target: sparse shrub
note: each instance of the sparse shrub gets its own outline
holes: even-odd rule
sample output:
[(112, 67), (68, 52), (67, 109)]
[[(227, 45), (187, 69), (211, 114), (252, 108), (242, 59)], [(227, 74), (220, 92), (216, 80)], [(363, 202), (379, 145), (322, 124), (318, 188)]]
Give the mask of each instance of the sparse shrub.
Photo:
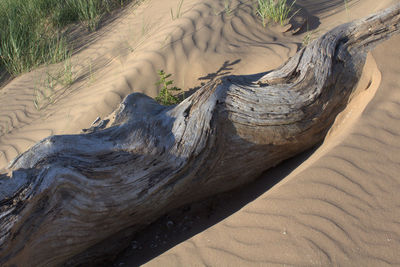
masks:
[(169, 80), (167, 79), (171, 77), (171, 74), (167, 74), (162, 70), (161, 69), (158, 73), (160, 79), (156, 84), (157, 86), (161, 86), (160, 92), (156, 98), (155, 97), (156, 101), (163, 105), (172, 105), (177, 104), (181, 101), (178, 96), (174, 95), (173, 92), (177, 92), (181, 91), (181, 89), (177, 87), (173, 86), (173, 80)]

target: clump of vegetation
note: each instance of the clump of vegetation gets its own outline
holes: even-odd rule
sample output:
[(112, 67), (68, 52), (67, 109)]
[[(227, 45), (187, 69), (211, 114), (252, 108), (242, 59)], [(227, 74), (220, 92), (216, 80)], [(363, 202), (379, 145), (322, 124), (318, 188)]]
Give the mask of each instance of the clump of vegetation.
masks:
[[(293, 9), (293, 5), (294, 5), (296, 1), (294, 1), (289, 5), (287, 4), (287, 0), (258, 0), (257, 13), (260, 17), (262, 21), (264, 28), (269, 20), (275, 23), (279, 23), (280, 25), (284, 26), (288, 19), (290, 19), (289, 15), (290, 15)], [(295, 12), (292, 16), (296, 13)]]
[[(155, 84), (158, 86), (162, 86), (158, 95), (155, 99), (158, 102), (163, 105), (172, 105), (177, 104), (183, 100), (184, 99), (179, 99), (179, 98), (176, 94), (177, 92), (181, 91), (181, 89), (177, 87), (173, 86), (173, 80), (168, 80), (171, 76), (171, 74), (167, 74), (162, 70), (161, 69), (158, 73), (160, 80)], [(174, 91), (175, 93), (174, 95), (173, 93)]]
[(350, 12), (349, 11), (348, 0), (344, 0), (345, 10), (346, 8), (346, 13)]
[(182, 13), (181, 15), (181, 10), (183, 3), (184, 0), (181, 0), (178, 4), (177, 9), (175, 14), (175, 16), (171, 7), (170, 12), (172, 20), (174, 20), (181, 17)]
[(35, 108), (39, 111), (47, 105), (52, 103), (54, 99), (53, 97), (55, 92), (56, 80), (52, 77), (50, 73), (47, 73), (47, 76), (43, 83), (43, 84), (42, 88), (37, 85), (34, 86), (34, 97), (33, 101)]
[(61, 1), (49, 0), (0, 0), (0, 68), (4, 68), (11, 74), (15, 76), (21, 73), (26, 72), (44, 63), (54, 63), (62, 61), (68, 57), (68, 50), (72, 50), (67, 44), (65, 33), (65, 26), (72, 23), (79, 22), (87, 26), (90, 31), (96, 30), (101, 17), (115, 8), (123, 5), (124, 1), (120, 0), (65, 0)]
[(231, 0), (224, 0), (224, 7), (225, 13), (229, 16), (231, 15), (233, 10), (232, 9), (231, 4)]
[(38, 82), (42, 85), (36, 84), (34, 87), (34, 98), (33, 102), (36, 109), (40, 110), (46, 106), (54, 102), (54, 95), (57, 89), (70, 86), (75, 80), (75, 76), (73, 72), (73, 69), (70, 58), (64, 61), (64, 65), (62, 69), (54, 72), (47, 71), (45, 80), (42, 82)]

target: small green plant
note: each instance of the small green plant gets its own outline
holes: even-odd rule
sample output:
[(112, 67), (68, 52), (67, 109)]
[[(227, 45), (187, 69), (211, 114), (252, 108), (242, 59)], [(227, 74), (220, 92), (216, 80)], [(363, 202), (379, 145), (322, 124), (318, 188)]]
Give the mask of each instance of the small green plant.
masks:
[(178, 4), (175, 16), (171, 7), (171, 10), (170, 8), (171, 19), (174, 20), (181, 17), (181, 8), (183, 4), (183, 1), (185, 0), (181, 0)]
[(65, 61), (62, 69), (52, 73), (49, 71), (46, 72), (46, 76), (44, 80), (40, 81), (41, 87), (36, 84), (34, 86), (34, 98), (33, 102), (36, 109), (40, 110), (44, 107), (54, 102), (54, 95), (56, 91), (64, 86), (69, 87), (75, 80), (75, 78), (72, 69), (71, 59), (69, 58)]
[(350, 12), (349, 11), (348, 2), (348, 0), (344, 0), (345, 10), (346, 8), (346, 13)]
[(42, 90), (35, 83), (34, 90), (34, 97), (33, 102), (35, 107), (39, 112), (49, 101), (49, 96), (45, 94), (45, 91), (49, 90), (52, 91), (51, 86), (52, 86), (51, 77), (50, 79), (48, 75), (47, 78), (44, 82), (45, 84)]
[(231, 1), (232, 0), (224, 0), (224, 8), (225, 12), (229, 17), (232, 14)]
[(36, 109), (36, 110), (40, 110), (41, 108), (41, 103), (42, 97), (39, 89), (35, 86), (34, 91), (34, 98), (33, 102)]
[(317, 34), (318, 30), (314, 30), (310, 32), (309, 31), (304, 35), (302, 43), (304, 47), (305, 46), (306, 46), (314, 40), (316, 36), (315, 35)]
[(62, 69), (56, 72), (57, 73), (52, 73), (48, 71), (46, 72), (47, 76), (47, 78), (45, 82), (46, 86), (46, 87), (54, 89), (57, 85), (62, 86), (70, 86), (75, 80), (73, 69), (71, 62), (71, 58), (70, 56), (64, 61)]
[[(256, 12), (260, 17), (262, 21), (264, 28), (269, 20), (275, 23), (278, 23), (284, 27), (285, 23), (291, 18), (289, 16), (293, 9), (293, 5), (294, 5), (296, 1), (293, 1), (292, 4), (288, 5), (286, 0), (258, 0), (258, 4)], [(298, 11), (291, 15), (294, 16)]]
[(45, 88), (49, 89), (50, 91), (54, 91), (55, 86), (57, 82), (56, 83), (56, 78), (55, 78), (49, 73), (47, 73), (47, 78), (45, 82)]
[(39, 111), (43, 108), (49, 104), (53, 103), (54, 99), (53, 99), (55, 88), (57, 84), (57, 82), (53, 76), (52, 77), (50, 73), (47, 73), (47, 76), (44, 82), (42, 89), (35, 85), (34, 88), (34, 98), (33, 102), (36, 109)]
[(89, 60), (89, 64), (88, 68), (89, 70), (88, 69), (89, 73), (89, 83), (94, 83), (95, 79), (92, 65), (92, 60)]
[(62, 77), (62, 84), (65, 86), (70, 86), (74, 81), (75, 80), (72, 69), (71, 59), (69, 56), (64, 62)]
[(302, 43), (303, 46), (307, 46), (312, 40), (312, 32), (308, 32), (304, 35)]
[(101, 2), (94, 0), (88, 0), (84, 1), (69, 1), (70, 6), (71, 5), (73, 9), (78, 11), (77, 13), (80, 21), (82, 21), (86, 24), (87, 28), (91, 31), (95, 31), (97, 29), (99, 21), (100, 21), (102, 10), (101, 6)]
[(176, 92), (181, 91), (181, 89), (171, 85), (173, 85), (173, 80), (168, 80), (171, 76), (171, 74), (167, 74), (162, 70), (161, 69), (158, 73), (160, 79), (156, 84), (157, 86), (161, 86), (160, 92), (159, 93), (155, 100), (161, 104), (166, 105), (172, 105), (177, 104), (181, 101), (178, 96), (172, 94), (172, 92)]

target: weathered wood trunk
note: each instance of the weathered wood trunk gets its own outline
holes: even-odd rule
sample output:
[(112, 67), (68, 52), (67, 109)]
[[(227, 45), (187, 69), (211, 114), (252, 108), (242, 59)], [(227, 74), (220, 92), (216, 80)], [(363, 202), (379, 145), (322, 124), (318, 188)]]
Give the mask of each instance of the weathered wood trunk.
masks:
[(50, 266), (68, 264), (74, 265), (100, 258), (117, 248), (127, 235), (148, 224), (169, 210), (195, 200), (237, 187), (254, 179), (267, 169), (321, 141), (337, 115), (346, 105), (357, 84), (367, 53), (375, 44), (399, 31), (400, 17), (400, 3), (391, 8), (364, 19), (337, 27), (301, 50), (279, 69), (264, 75), (228, 76), (209, 83), (175, 107), (163, 107), (147, 96), (136, 93), (127, 96), (117, 111), (112, 127), (87, 134), (52, 136), (43, 140), (17, 158), (5, 173), (0, 175), (0, 266)]

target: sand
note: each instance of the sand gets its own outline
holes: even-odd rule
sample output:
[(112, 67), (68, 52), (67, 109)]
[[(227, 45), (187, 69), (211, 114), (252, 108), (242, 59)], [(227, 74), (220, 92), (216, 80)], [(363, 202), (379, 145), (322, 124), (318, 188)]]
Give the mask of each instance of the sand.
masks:
[[(5, 167), (15, 157), (40, 140), (51, 134), (71, 134), (78, 133), (84, 128), (88, 128), (98, 116), (103, 118), (116, 109), (123, 98), (128, 94), (134, 92), (143, 92), (153, 97), (157, 96), (158, 88), (154, 85), (159, 79), (157, 72), (161, 70), (171, 74), (175, 85), (191, 92), (214, 77), (231, 73), (240, 74), (249, 74), (269, 70), (277, 67), (297, 50), (301, 37), (278, 35), (279, 31), (265, 30), (252, 12), (253, 4), (231, 1), (232, 12), (228, 15), (225, 10), (223, 1), (210, 1), (187, 0), (182, 4), (180, 19), (172, 19), (170, 13), (171, 8), (175, 14), (179, 1), (147, 0), (140, 4), (127, 7), (114, 21), (96, 33), (86, 37), (89, 42), (74, 55), (71, 61), (75, 82), (70, 87), (50, 86), (48, 80), (50, 75), (55, 76), (64, 69), (63, 65), (45, 67), (14, 79), (0, 90), (0, 169)], [(35, 108), (35, 101), (39, 103)]]
[[(294, 158), (267, 172), (254, 183), (223, 196), (191, 206), (191, 211), (179, 211), (155, 223), (132, 243), (132, 247), (116, 261), (115, 265), (131, 266), (145, 263), (149, 266), (276, 266), (288, 265), (305, 266), (379, 266), (400, 264), (400, 198), (397, 192), (400, 188), (400, 69), (399, 35), (377, 47), (369, 56), (359, 87), (360, 92), (338, 117), (330, 132), (319, 147)], [(157, 95), (157, 71), (162, 69), (171, 74), (177, 86), (191, 92), (212, 78), (227, 74), (248, 74), (266, 71), (276, 68), (296, 52), (307, 35), (314, 38), (335, 26), (369, 14), (398, 2), (394, 0), (375, 1), (369, 0), (350, 1), (346, 9), (342, 0), (298, 0), (297, 4), (308, 13), (310, 20), (308, 31), (295, 35), (282, 32), (278, 26), (263, 28), (255, 13), (252, 1), (230, 1), (229, 8), (225, 8), (223, 0), (184, 0), (180, 18), (171, 17), (170, 10), (175, 14), (179, 1), (147, 0), (139, 4), (129, 6), (102, 29), (80, 40), (83, 45), (71, 60), (75, 82), (71, 86), (49, 85), (47, 73), (56, 73), (63, 69), (63, 64), (44, 67), (14, 79), (0, 88), (0, 169), (4, 167), (17, 155), (50, 134), (75, 134), (88, 127), (98, 117), (104, 118), (117, 107), (123, 97), (132, 92), (143, 92), (153, 97)]]
[[(370, 87), (365, 93), (370, 95), (361, 97), (370, 99), (377, 92), (361, 114), (360, 109), (366, 104), (365, 99), (357, 99), (355, 105), (350, 105), (343, 122), (346, 131), (340, 132), (341, 124), (310, 157), (272, 188), (229, 217), (151, 260), (146, 266), (285, 266), (399, 266), (400, 236), (400, 198), (397, 192), (400, 187), (400, 161), (399, 144), (400, 120), (399, 66), (400, 54), (397, 49), (400, 40), (398, 36), (378, 47), (373, 54), (382, 73), (381, 82), (377, 88)], [(380, 80), (380, 72), (372, 74), (371, 78)], [(260, 179), (273, 178), (274, 173), (268, 173)], [(359, 118), (353, 119), (354, 114)]]

